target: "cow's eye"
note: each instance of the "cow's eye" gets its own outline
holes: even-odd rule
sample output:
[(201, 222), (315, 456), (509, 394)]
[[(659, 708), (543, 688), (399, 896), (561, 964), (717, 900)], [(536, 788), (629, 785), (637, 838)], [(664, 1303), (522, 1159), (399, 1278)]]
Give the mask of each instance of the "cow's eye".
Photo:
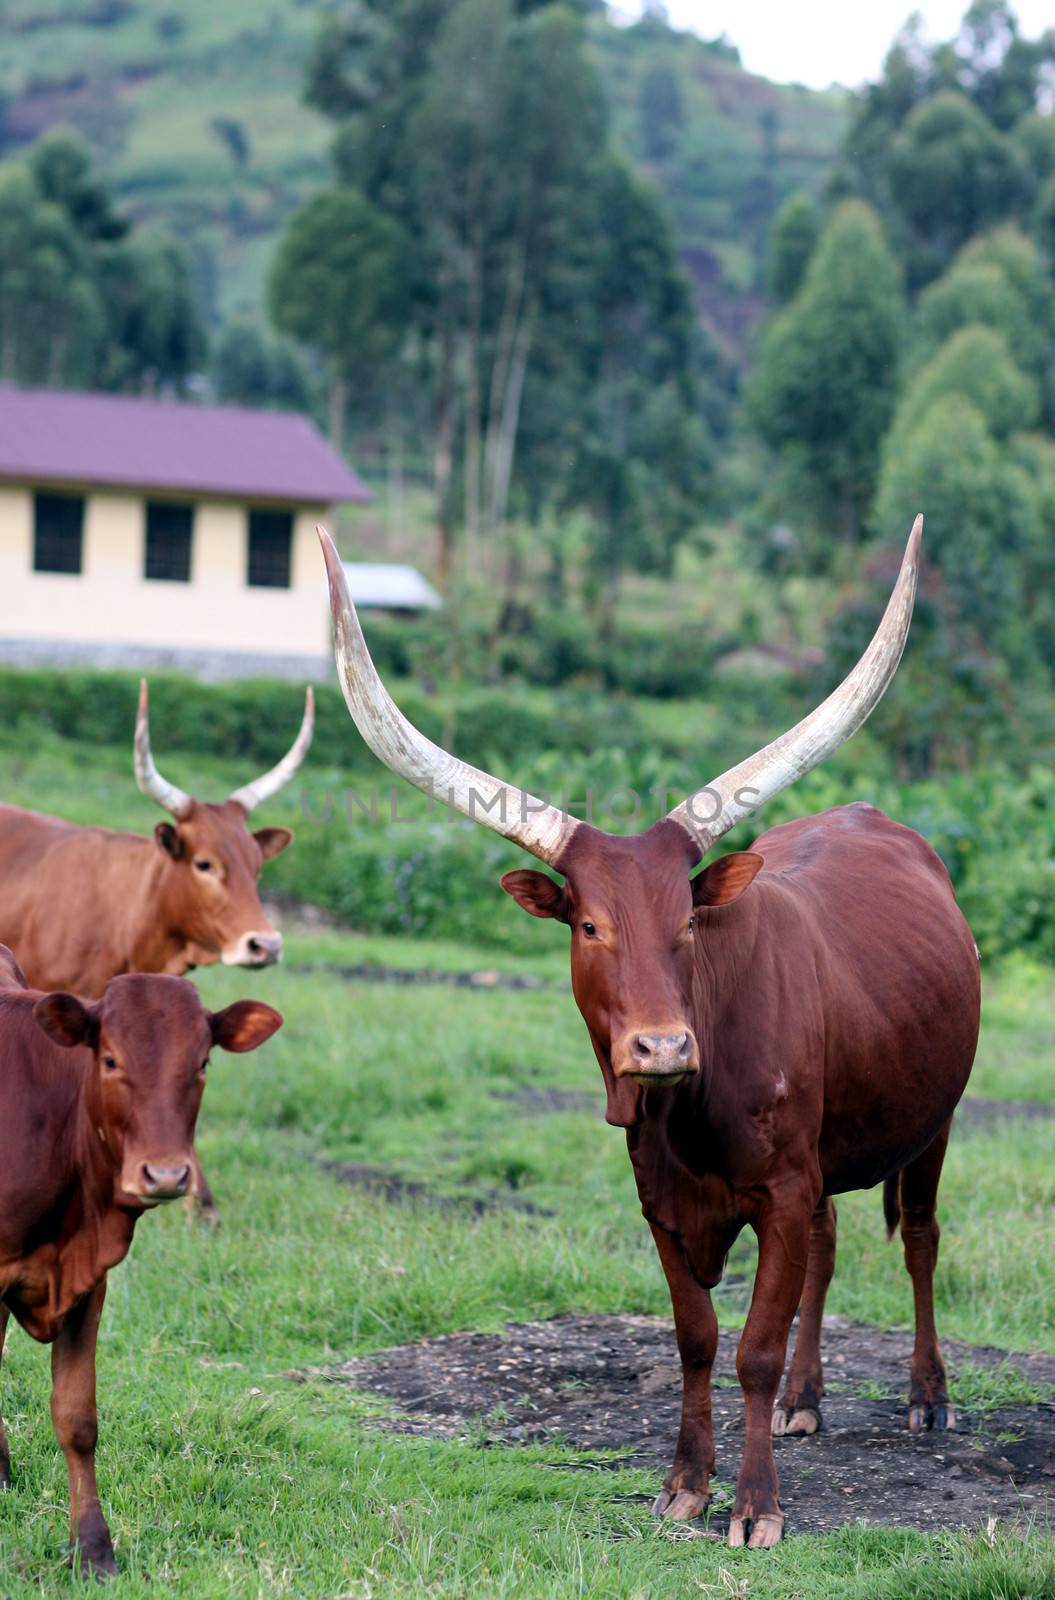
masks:
[(687, 931), (692, 932), (696, 924), (696, 917), (694, 913), (690, 917), (687, 924)]
[(593, 938), (597, 936), (597, 931), (596, 926), (591, 922), (585, 920), (582, 924), (582, 931), (586, 937)]
[(201, 858), (195, 860), (194, 865), (197, 870), (202, 873), (208, 873), (212, 871), (212, 864), (210, 860)]
[(102, 1064), (107, 1071), (111, 1071), (116, 1070), (118, 1064), (115, 1057), (110, 1054), (104, 1054), (102, 1057)]
[(208, 1065), (208, 1058), (207, 1058), (201, 1062), (199, 1070), (202, 1075), (206, 1073)]

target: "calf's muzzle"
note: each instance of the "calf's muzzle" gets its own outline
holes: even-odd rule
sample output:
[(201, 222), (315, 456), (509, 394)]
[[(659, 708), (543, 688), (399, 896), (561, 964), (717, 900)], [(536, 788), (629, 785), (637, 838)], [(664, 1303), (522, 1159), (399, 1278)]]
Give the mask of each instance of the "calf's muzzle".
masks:
[(153, 1203), (178, 1199), (188, 1192), (190, 1182), (191, 1168), (189, 1163), (164, 1164), (145, 1162), (141, 1166), (138, 1193), (140, 1198)]
[(612, 1054), (613, 1071), (616, 1077), (630, 1076), (643, 1085), (659, 1087), (679, 1082), (688, 1075), (699, 1070), (699, 1054), (696, 1039), (691, 1030), (682, 1028), (648, 1031), (630, 1031), (619, 1040)]

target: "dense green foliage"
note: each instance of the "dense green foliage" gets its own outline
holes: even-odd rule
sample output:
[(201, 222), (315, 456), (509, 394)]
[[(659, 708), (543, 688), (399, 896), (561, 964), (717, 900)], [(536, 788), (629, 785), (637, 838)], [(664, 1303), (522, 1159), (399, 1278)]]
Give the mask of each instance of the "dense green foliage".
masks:
[(924, 40), (921, 17), (909, 20), (889, 51), (880, 80), (856, 98), (836, 180), (839, 190), (859, 193), (877, 207), (888, 224), (913, 286), (935, 278), (968, 239), (1008, 219), (1031, 221), (1051, 168), (1050, 117), (1038, 117), (1047, 75), (1055, 58), (1055, 28), (1033, 42), (1022, 35), (1010, 0), (972, 0), (956, 39), (932, 45)]
[(185, 257), (170, 237), (136, 232), (116, 213), (111, 196), (93, 172), (87, 149), (73, 134), (55, 129), (34, 145), (27, 159), (0, 166), (0, 381), (135, 390), (182, 385), (203, 360), (206, 334)]
[[(830, 193), (835, 202), (818, 244), (811, 244), (809, 202), (788, 203), (769, 244), (773, 315), (762, 336), (748, 386), (748, 415), (776, 467), (751, 516), (757, 562), (773, 571), (850, 575), (832, 536), (847, 527), (837, 488), (854, 462), (852, 528), (876, 539), (852, 577), (860, 599), (877, 599), (889, 579), (888, 551), (918, 510), (926, 513), (921, 614), (900, 688), (932, 734), (941, 727), (948, 757), (959, 738), (964, 762), (977, 757), (980, 728), (1001, 718), (1034, 720), (1038, 706), (1055, 721), (1053, 570), (1055, 482), (1055, 264), (1041, 199), (1055, 169), (1055, 115), (1045, 107), (1043, 86), (1055, 56), (1055, 30), (1028, 42), (1004, 0), (975, 0), (954, 41), (928, 46), (913, 22), (897, 37), (879, 81), (858, 95)], [(867, 362), (881, 348), (870, 330), (893, 326), (892, 289), (881, 295), (894, 261), (910, 292), (900, 344), (888, 335), (884, 359)], [(858, 229), (869, 228), (871, 254), (842, 225), (848, 192), (856, 195)]]
[(901, 275), (876, 219), (861, 203), (849, 202), (837, 209), (809, 258), (799, 288), (788, 307), (768, 324), (749, 388), (749, 413), (765, 441), (781, 455), (788, 470), (816, 496), (815, 515), (830, 528), (825, 557), (831, 559), (831, 532), (852, 539), (858, 536), (871, 499), (880, 442), (890, 420), (897, 390), (905, 317)]

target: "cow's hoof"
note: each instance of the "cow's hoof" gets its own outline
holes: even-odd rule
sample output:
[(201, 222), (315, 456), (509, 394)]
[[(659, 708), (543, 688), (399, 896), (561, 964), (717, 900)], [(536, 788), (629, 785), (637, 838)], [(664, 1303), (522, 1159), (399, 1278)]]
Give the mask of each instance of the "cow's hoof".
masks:
[(774, 1408), (771, 1421), (771, 1432), (774, 1437), (804, 1437), (820, 1432), (822, 1424), (820, 1411), (814, 1407), (790, 1408), (779, 1405)]
[(946, 1402), (932, 1405), (928, 1403), (910, 1405), (908, 1416), (909, 1429), (915, 1436), (931, 1430), (946, 1431), (955, 1431), (957, 1424), (954, 1408)]
[(651, 1510), (654, 1516), (676, 1521), (689, 1521), (703, 1514), (710, 1502), (710, 1493), (685, 1490), (672, 1491), (664, 1488), (653, 1503)]
[(80, 1578), (102, 1582), (118, 1575), (118, 1567), (112, 1549), (101, 1549), (89, 1552), (82, 1547), (77, 1547), (71, 1555), (71, 1563)]
[(784, 1518), (782, 1514), (765, 1514), (753, 1519), (745, 1517), (733, 1516), (730, 1522), (728, 1544), (730, 1548), (768, 1549), (777, 1545), (782, 1538)]

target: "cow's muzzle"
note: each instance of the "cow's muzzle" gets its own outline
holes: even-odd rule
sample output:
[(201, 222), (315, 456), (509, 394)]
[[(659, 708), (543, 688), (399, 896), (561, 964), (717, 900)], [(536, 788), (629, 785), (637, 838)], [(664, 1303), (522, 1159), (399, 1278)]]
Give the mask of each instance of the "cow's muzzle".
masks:
[(629, 1031), (618, 1042), (612, 1054), (613, 1071), (616, 1077), (630, 1076), (644, 1087), (672, 1086), (699, 1069), (699, 1054), (696, 1039), (691, 1030), (682, 1028), (678, 1030)]
[(254, 931), (242, 935), (236, 943), (223, 951), (221, 959), (224, 965), (252, 968), (265, 967), (276, 963), (281, 959), (283, 948), (283, 936), (275, 931)]
[(139, 1199), (152, 1205), (178, 1199), (187, 1194), (190, 1186), (191, 1168), (189, 1163), (164, 1164), (143, 1162), (139, 1170), (136, 1194)]

